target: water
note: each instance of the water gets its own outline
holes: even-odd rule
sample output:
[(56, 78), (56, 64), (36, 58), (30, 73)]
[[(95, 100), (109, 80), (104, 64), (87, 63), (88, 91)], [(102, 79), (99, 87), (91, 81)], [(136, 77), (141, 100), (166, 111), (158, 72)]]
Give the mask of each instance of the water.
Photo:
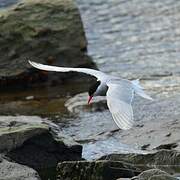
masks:
[(12, 5), (18, 1), (16, 0), (0, 0), (0, 8), (8, 7), (8, 6)]
[(97, 1), (76, 0), (81, 13), (88, 41), (88, 51), (89, 53), (97, 64), (100, 70), (111, 74), (130, 79), (140, 79), (143, 86), (154, 94), (162, 97), (175, 94), (179, 91), (180, 77), (180, 63), (179, 59), (180, 53), (180, 35), (180, 20), (179, 22), (180, 14), (180, 1), (176, 0), (154, 1), (149, 0), (145, 1), (137, 0), (115, 0), (105, 1), (101, 0)]

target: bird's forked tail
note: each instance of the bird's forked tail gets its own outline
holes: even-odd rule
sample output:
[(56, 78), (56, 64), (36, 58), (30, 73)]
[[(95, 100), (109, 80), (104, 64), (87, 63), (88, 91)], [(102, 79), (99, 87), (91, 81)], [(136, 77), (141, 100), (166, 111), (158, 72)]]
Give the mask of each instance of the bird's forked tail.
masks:
[(145, 93), (143, 89), (144, 89), (140, 84), (139, 79), (131, 81), (133, 85), (133, 87), (135, 91), (135, 93), (142, 97), (146, 99), (153, 100), (150, 96)]

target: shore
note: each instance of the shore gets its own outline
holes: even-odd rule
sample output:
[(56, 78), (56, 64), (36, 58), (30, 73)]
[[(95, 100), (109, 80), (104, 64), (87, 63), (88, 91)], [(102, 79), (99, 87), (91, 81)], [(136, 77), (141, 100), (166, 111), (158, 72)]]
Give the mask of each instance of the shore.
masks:
[[(180, 3), (176, 0), (169, 0), (153, 2), (149, 1), (143, 2), (139, 0), (131, 1), (104, 1), (98, 2), (94, 0), (89, 2), (82, 0), (71, 1), (57, 0), (52, 2), (48, 0), (42, 1), (27, 0), (17, 5), (15, 1), (1, 1), (0, 6), (0, 25), (1, 32), (0, 39), (1, 45), (0, 50), (2, 70), (0, 74), (1, 95), (0, 104), (0, 137), (1, 145), (0, 150), (1, 154), (0, 165), (1, 163), (0, 178), (4, 175), (3, 180), (10, 179), (27, 179), (31, 176), (33, 180), (60, 179), (65, 180), (69, 178), (76, 180), (84, 179), (91, 180), (115, 180), (119, 178), (145, 178), (148, 173), (148, 178), (177, 179), (180, 175), (180, 135), (179, 131), (180, 125), (180, 102), (179, 98), (180, 92), (179, 33)], [(132, 129), (124, 131), (117, 128), (107, 107), (105, 98), (95, 98), (91, 105), (87, 107), (87, 89), (95, 79), (85, 75), (75, 74), (65, 74), (49, 73), (33, 69), (26, 61), (27, 57), (40, 63), (62, 66), (98, 68), (107, 73), (131, 80), (139, 78), (147, 93), (153, 97), (154, 101), (148, 101), (136, 96), (133, 104), (135, 124)], [(8, 8), (4, 8), (14, 2), (15, 6)], [(8, 174), (9, 168), (13, 169), (12, 173)]]

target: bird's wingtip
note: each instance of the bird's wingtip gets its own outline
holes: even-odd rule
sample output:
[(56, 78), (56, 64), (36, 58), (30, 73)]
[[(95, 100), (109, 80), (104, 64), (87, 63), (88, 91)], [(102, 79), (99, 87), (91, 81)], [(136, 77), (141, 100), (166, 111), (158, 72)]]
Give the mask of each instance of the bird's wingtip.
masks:
[(28, 59), (28, 61), (27, 59), (28, 63), (32, 65), (33, 62), (32, 61)]
[(28, 63), (32, 66), (35, 67), (39, 64), (35, 62), (28, 59)]

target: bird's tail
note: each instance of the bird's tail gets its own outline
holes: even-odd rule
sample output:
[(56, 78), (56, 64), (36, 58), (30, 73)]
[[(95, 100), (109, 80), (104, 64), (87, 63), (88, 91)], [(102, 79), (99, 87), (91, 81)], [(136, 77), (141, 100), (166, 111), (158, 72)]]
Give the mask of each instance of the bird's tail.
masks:
[(153, 100), (151, 97), (144, 92), (144, 88), (140, 85), (139, 79), (131, 81), (133, 85), (133, 87), (135, 91), (135, 93), (142, 97), (146, 99)]

